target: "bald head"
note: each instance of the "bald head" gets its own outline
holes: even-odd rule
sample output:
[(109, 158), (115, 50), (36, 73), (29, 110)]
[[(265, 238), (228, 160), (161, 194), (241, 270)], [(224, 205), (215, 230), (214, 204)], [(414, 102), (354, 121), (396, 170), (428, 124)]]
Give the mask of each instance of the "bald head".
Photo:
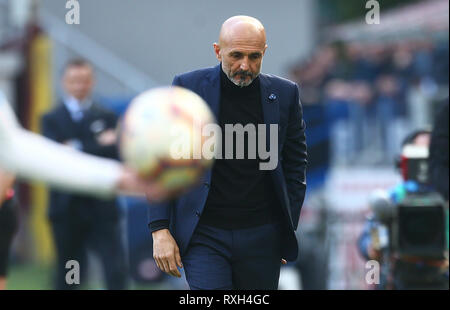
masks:
[(225, 21), (222, 26), (220, 31), (219, 38), (219, 45), (223, 46), (231, 43), (236, 40), (243, 39), (247, 39), (256, 44), (264, 47), (266, 43), (266, 36), (264, 27), (258, 19), (248, 16), (233, 16)]
[(260, 72), (263, 57), (267, 48), (266, 41), (266, 36), (264, 27), (258, 19), (247, 16), (233, 16), (225, 21), (221, 28), (219, 36), (219, 43), (214, 43), (214, 47), (217, 59), (222, 63), (222, 68), (224, 72), (233, 83), (241, 87), (250, 85)]

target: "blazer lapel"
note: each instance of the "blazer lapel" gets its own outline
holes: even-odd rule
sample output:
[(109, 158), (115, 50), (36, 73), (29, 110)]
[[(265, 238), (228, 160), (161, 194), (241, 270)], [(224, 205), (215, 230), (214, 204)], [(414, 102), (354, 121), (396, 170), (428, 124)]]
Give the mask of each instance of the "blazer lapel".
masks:
[[(277, 91), (272, 88), (270, 79), (264, 74), (260, 74), (260, 82), (264, 119), (266, 126), (266, 146), (270, 146), (270, 124), (274, 124), (278, 125), (276, 134), (278, 135), (280, 129), (279, 124), (280, 112), (278, 95)], [(289, 199), (285, 187), (280, 187), (278, 183), (279, 183), (279, 178), (276, 177), (277, 173), (282, 173), (282, 170), (280, 168), (280, 162), (278, 161), (276, 170), (271, 171), (276, 173), (274, 175), (272, 172), (272, 176), (275, 186), (275, 190), (280, 198), (285, 211), (290, 219), (292, 219), (291, 211), (289, 205)], [(279, 138), (278, 141), (277, 147), (279, 151)], [(292, 221), (289, 222), (292, 224)]]
[(203, 90), (204, 98), (207, 103), (210, 107), (217, 121), (219, 119), (220, 101), (220, 64), (213, 68), (213, 69), (210, 73), (206, 78), (203, 86)]
[[(220, 103), (220, 77), (221, 63), (215, 67), (213, 69), (205, 78), (203, 86), (203, 98), (209, 106), (214, 115), (217, 123), (219, 119)], [(212, 169), (209, 169), (205, 176), (205, 181), (209, 183), (211, 180)]]
[(276, 92), (271, 89), (271, 82), (266, 75), (260, 73), (260, 85), (262, 106), (264, 119), (266, 126), (266, 145), (270, 145), (270, 124), (274, 124), (279, 125), (279, 109), (278, 96)]

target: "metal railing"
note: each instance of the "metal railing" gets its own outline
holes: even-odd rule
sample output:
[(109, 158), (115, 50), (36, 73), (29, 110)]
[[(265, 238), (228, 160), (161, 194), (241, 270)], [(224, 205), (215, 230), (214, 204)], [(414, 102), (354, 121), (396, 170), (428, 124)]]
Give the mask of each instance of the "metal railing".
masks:
[(155, 86), (159, 84), (145, 73), (141, 71), (128, 62), (121, 58), (112, 51), (104, 47), (90, 37), (73, 27), (71, 27), (42, 8), (39, 8), (39, 24), (51, 38), (53, 40), (91, 62), (100, 72), (105, 73), (109, 76), (132, 92), (138, 93)]
[[(159, 85), (159, 83), (137, 68), (110, 50), (104, 47), (84, 33), (75, 28), (68, 25), (61, 19), (59, 19), (46, 10), (37, 1), (32, 4), (37, 5), (38, 21), (39, 25), (52, 40), (74, 54), (84, 58), (94, 65), (100, 74), (105, 75), (121, 85), (131, 93), (138, 93), (148, 89)], [(0, 41), (7, 41), (9, 37), (17, 33), (18, 29), (11, 24), (10, 16), (12, 9), (11, 0), (0, 0)], [(35, 9), (31, 5), (30, 10)]]

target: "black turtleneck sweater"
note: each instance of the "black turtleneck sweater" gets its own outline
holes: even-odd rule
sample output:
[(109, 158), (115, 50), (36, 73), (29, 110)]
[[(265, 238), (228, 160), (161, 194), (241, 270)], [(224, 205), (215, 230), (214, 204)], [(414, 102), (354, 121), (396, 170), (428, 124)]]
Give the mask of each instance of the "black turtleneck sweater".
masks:
[[(273, 184), (268, 171), (259, 169), (260, 159), (256, 148), (256, 159), (248, 159), (248, 135), (245, 133), (244, 159), (236, 159), (236, 135), (234, 135), (234, 146), (233, 159), (216, 159), (212, 169), (212, 176), (209, 193), (203, 213), (200, 219), (200, 223), (207, 225), (225, 229), (235, 229), (252, 227), (275, 221), (280, 211), (276, 208), (277, 206)], [(259, 77), (246, 87), (240, 87), (231, 82), (221, 69), (221, 95), (220, 100), (219, 123), (222, 130), (222, 158), (225, 158), (225, 124), (240, 124), (244, 126), (252, 123), (256, 129), (256, 141), (258, 141), (258, 124), (264, 124)]]
[[(269, 171), (259, 169), (260, 160), (256, 149), (256, 159), (248, 159), (248, 140), (245, 134), (244, 159), (216, 159), (212, 169), (212, 176), (209, 194), (199, 223), (223, 229), (237, 229), (253, 227), (277, 221), (282, 213), (277, 201)], [(244, 126), (248, 124), (254, 124), (256, 129), (256, 139), (258, 139), (258, 124), (264, 124), (259, 76), (248, 87), (239, 87), (230, 81), (221, 69), (221, 92), (219, 118), (219, 124), (222, 130), (222, 158), (225, 158), (225, 124), (240, 124)], [(170, 227), (168, 221), (162, 220), (150, 223), (149, 226), (152, 232), (161, 229)], [(236, 158), (236, 143), (234, 138), (234, 158)]]

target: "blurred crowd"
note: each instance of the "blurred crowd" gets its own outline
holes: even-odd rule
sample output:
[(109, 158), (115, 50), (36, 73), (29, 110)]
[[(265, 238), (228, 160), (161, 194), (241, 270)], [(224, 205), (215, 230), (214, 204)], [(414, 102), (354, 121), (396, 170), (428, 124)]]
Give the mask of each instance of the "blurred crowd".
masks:
[(294, 66), (290, 71), (290, 78), (300, 85), (300, 96), (305, 109), (313, 105), (323, 107), (323, 116), (330, 128), (331, 164), (343, 165), (364, 164), (374, 165), (392, 163), (394, 156), (398, 154), (401, 140), (409, 132), (416, 129), (430, 128), (436, 105), (448, 95), (449, 71), (449, 49), (447, 40), (441, 41), (423, 40), (376, 43), (335, 43), (319, 47), (309, 58)]
[[(303, 257), (308, 257), (307, 261), (313, 261), (317, 266), (307, 266), (301, 260), (296, 264), (302, 280), (301, 286), (306, 289), (313, 287), (317, 289), (334, 288), (364, 288), (363, 275), (358, 274), (362, 266), (356, 251), (355, 235), (361, 233), (362, 215), (367, 211), (365, 202), (361, 206), (361, 214), (351, 217), (351, 221), (343, 222), (342, 214), (334, 220), (323, 191), (329, 168), (380, 167), (394, 169), (394, 162), (401, 152), (402, 141), (415, 130), (431, 130), (439, 105), (448, 98), (449, 66), (449, 52), (448, 39), (441, 41), (420, 39), (422, 40), (368, 43), (356, 42), (345, 43), (341, 42), (318, 46), (308, 58), (291, 67), (289, 78), (299, 84), (304, 116), (308, 130), (306, 131), (309, 155), (309, 168), (308, 173), (309, 195), (302, 212), (301, 234)], [(341, 240), (333, 239), (335, 235), (343, 236)], [(320, 220), (311, 220), (311, 214)], [(341, 272), (333, 271), (335, 265)], [(312, 271), (313, 275), (309, 277), (307, 271)], [(350, 274), (356, 274), (355, 279), (351, 278)], [(318, 176), (324, 170), (323, 177)], [(327, 227), (322, 232), (320, 227)]]

